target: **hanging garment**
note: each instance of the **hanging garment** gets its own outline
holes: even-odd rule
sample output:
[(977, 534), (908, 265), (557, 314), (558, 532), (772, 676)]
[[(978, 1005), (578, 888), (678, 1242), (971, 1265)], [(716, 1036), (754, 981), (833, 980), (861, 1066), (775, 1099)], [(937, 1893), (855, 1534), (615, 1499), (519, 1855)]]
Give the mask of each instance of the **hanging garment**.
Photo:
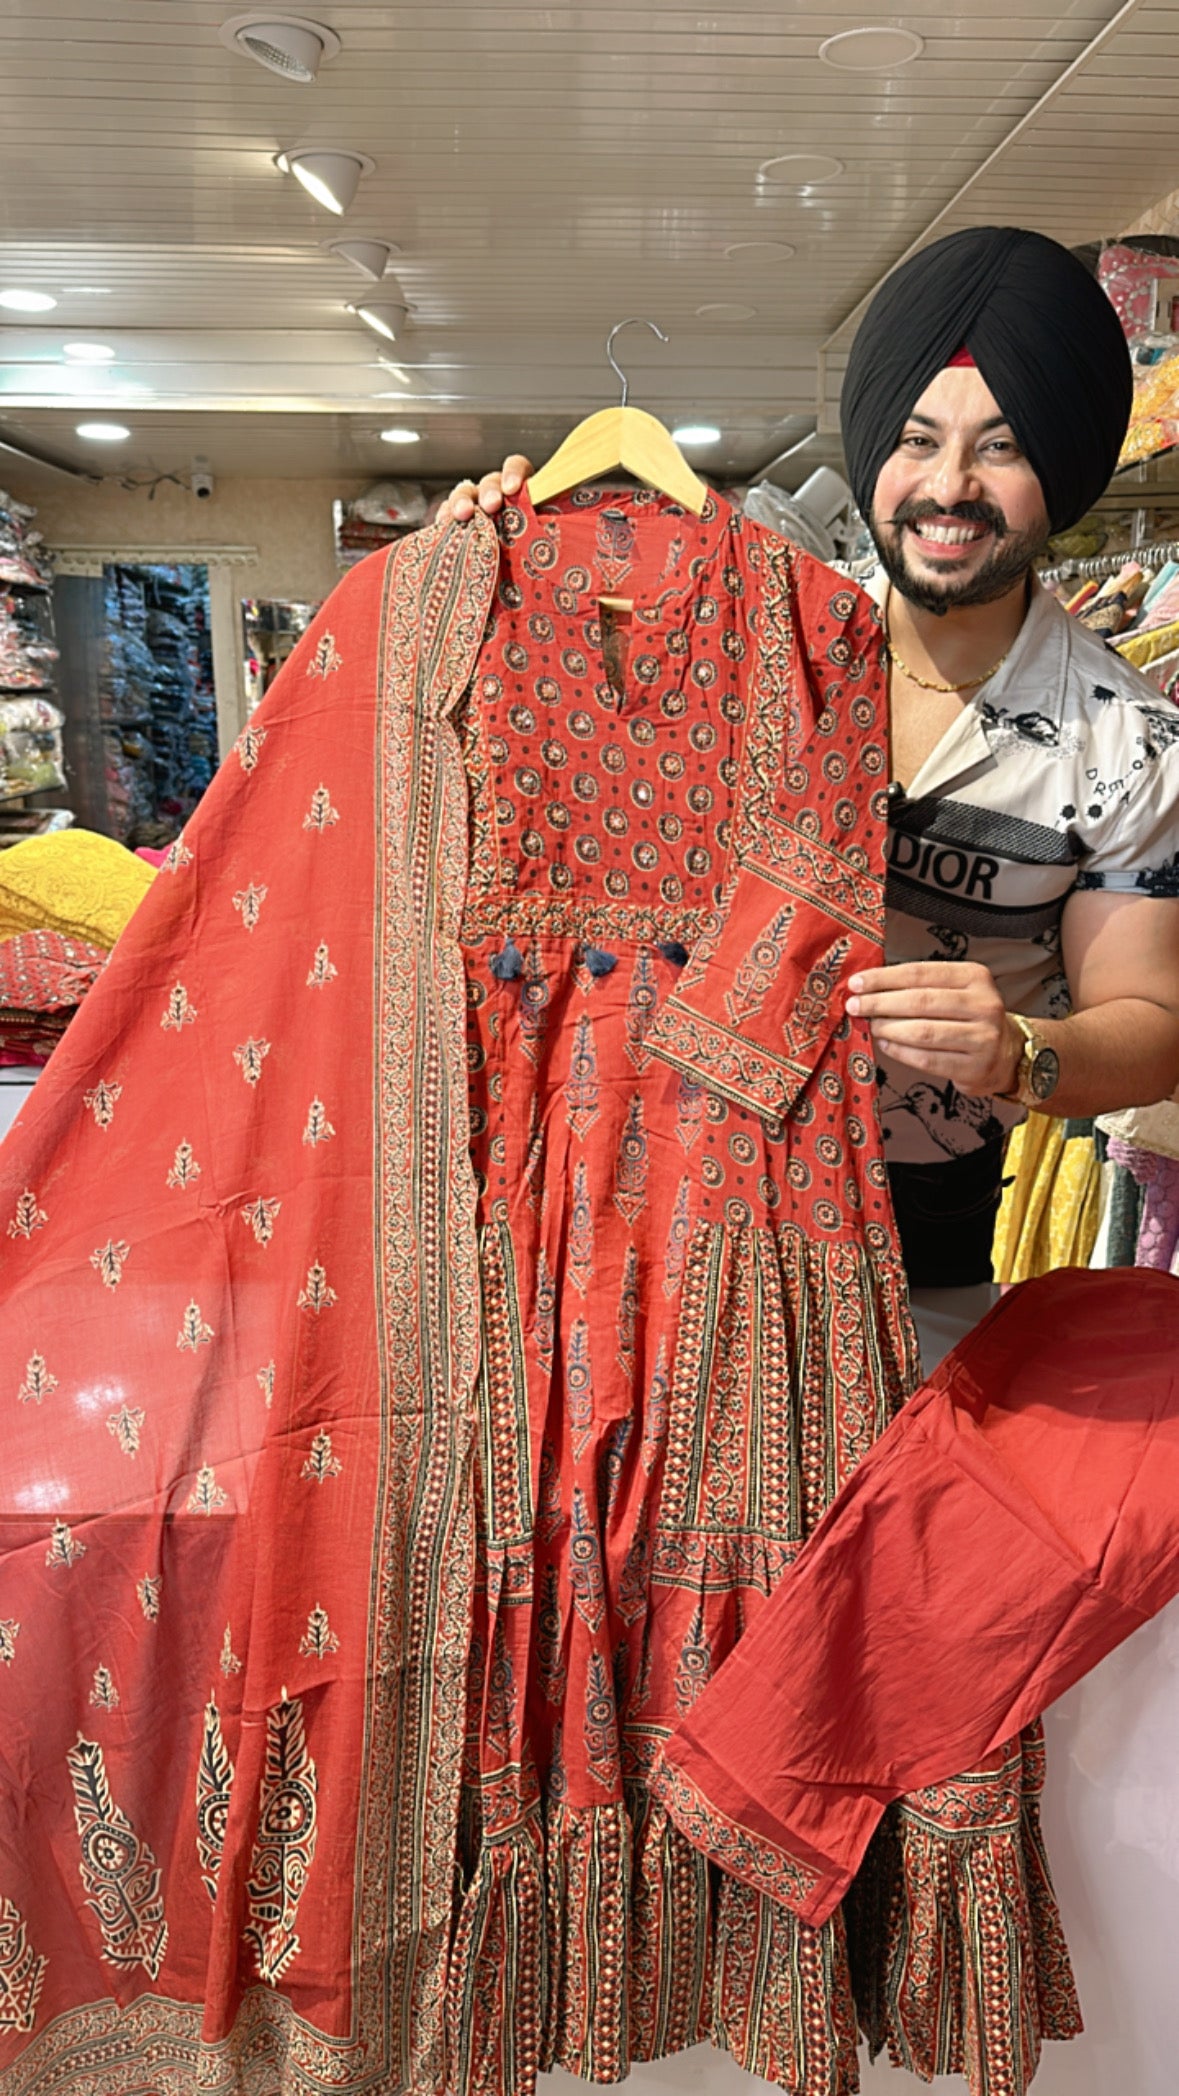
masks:
[(1005, 1162), (1003, 1195), (995, 1231), (993, 1263), (997, 1281), (1007, 1284), (1031, 1278), (1067, 1266), (1089, 1266), (1101, 1218), (1101, 1173), (1092, 1120), (1066, 1120), (1034, 1113), (1011, 1134)]
[[(949, 1786), (963, 1833), (1003, 1795), (1012, 1822), (1019, 1813), (1019, 1730), (1179, 1592), (1179, 1286), (1169, 1275), (1067, 1270), (1026, 1283), (1005, 1299), (945, 1362), (871, 1451), (750, 1632), (661, 1753), (654, 1786), (683, 1830), (721, 1865), (820, 1926), (847, 1890), (886, 1807), (907, 1791), (904, 1816), (943, 1826), (948, 1772), (972, 1762), (989, 1769), (990, 1799), (981, 1777)], [(986, 2005), (979, 1994), (966, 2065), (973, 2084), (986, 2078), (975, 2048)], [(997, 1891), (1006, 1858), (992, 1850), (982, 1858), (982, 1881)], [(930, 2053), (916, 2066), (927, 2075), (962, 2063)], [(961, 1878), (951, 1877), (940, 1896), (960, 1896)]]
[(1139, 1222), (1133, 1257), (1133, 1265), (1179, 1275), (1179, 1161), (1114, 1137), (1109, 1137), (1109, 1154), (1115, 1165), (1126, 1170), (1140, 1189)]
[[(708, 2035), (799, 2096), (845, 2096), (855, 2086), (856, 2014), (844, 1917), (814, 1930), (736, 1877), (713, 1873), (650, 1792), (651, 1763), (916, 1380), (864, 1028), (843, 1015), (842, 984), (880, 954), (885, 691), (876, 614), (854, 588), (713, 504), (696, 520), (656, 497), (573, 498), (556, 507), (419, 535), (350, 575), (301, 642), (156, 880), (0, 1155), (0, 1401), (7, 1404), (0, 1502), (0, 1685), (6, 1777), (0, 1805), (0, 2058), (27, 2095), (113, 2096), (127, 2088), (529, 2093), (540, 2065), (605, 2077)], [(956, 1915), (944, 1965), (904, 1954), (957, 1833), (900, 1851), (852, 1948), (860, 1998), (898, 2045), (922, 2022), (960, 2029), (959, 1967), (988, 1976), (983, 2060), (1025, 2060), (1077, 2019), (1030, 1797), (1017, 1830), (1000, 1826), (1007, 1890)], [(626, 589), (632, 628), (601, 630), (598, 598)]]

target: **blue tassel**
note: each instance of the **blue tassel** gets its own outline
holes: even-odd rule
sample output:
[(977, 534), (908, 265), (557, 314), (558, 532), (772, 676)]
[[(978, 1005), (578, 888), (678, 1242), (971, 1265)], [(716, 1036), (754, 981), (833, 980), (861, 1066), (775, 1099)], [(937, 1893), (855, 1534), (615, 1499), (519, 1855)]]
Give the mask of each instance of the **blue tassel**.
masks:
[(590, 974), (595, 978), (609, 974), (617, 966), (618, 956), (596, 946), (585, 946), (583, 950), (583, 957)]
[(689, 956), (688, 949), (681, 942), (674, 941), (665, 943), (659, 943), (658, 950), (665, 959), (677, 966), (682, 966), (687, 963)]
[(492, 957), (489, 963), (490, 970), (494, 977), (501, 981), (509, 981), (517, 978), (522, 974), (524, 966), (524, 956), (513, 940), (509, 938), (505, 943), (500, 953)]

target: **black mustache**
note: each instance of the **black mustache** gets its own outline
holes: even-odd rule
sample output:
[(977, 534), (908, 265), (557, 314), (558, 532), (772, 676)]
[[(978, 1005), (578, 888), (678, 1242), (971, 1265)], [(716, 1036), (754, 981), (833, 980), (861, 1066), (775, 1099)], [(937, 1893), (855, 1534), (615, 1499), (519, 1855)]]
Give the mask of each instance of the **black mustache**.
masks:
[(940, 506), (927, 498), (906, 498), (898, 507), (891, 521), (894, 527), (918, 523), (948, 516), (963, 522), (977, 522), (989, 526), (998, 538), (1006, 537), (1009, 528), (1004, 514), (992, 505), (982, 502), (963, 502), (948, 507)]

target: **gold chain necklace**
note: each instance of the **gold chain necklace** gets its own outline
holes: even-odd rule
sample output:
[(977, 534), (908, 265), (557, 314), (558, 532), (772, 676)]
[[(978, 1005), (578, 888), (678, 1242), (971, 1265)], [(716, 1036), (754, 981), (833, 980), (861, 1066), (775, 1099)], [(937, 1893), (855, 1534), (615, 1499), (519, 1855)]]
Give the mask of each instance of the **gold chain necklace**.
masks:
[(1008, 659), (1010, 648), (982, 675), (969, 679), (962, 679), (952, 683), (943, 683), (922, 678), (912, 671), (896, 649), (889, 630), (886, 605), (885, 638), (890, 657), (906, 678), (921, 689), (943, 694), (977, 688), (991, 679)]

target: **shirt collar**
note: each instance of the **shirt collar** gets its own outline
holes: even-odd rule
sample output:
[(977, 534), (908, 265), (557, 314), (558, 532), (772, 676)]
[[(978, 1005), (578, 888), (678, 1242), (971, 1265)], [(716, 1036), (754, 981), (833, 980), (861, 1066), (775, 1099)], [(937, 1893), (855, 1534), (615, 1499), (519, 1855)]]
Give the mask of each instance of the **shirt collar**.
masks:
[[(1032, 575), (1027, 613), (1007, 658), (995, 675), (968, 699), (962, 713), (931, 754), (910, 786), (909, 798), (944, 790), (969, 772), (994, 761), (987, 732), (998, 713), (1011, 717), (1029, 713), (1047, 714), (1058, 723), (1063, 715), (1070, 658), (1070, 619), (1060, 602)], [(879, 567), (860, 585), (883, 610), (890, 584), (883, 568)]]

